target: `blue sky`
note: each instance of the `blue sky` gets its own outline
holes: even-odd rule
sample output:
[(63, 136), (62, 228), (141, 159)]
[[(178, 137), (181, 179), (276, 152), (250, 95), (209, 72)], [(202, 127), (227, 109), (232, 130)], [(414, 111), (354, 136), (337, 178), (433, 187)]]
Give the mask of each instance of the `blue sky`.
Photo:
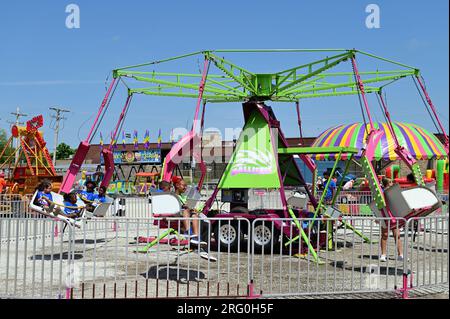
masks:
[[(420, 68), (432, 99), (441, 115), (441, 119), (448, 132), (449, 78), (448, 73), (449, 41), (448, 0), (422, 1), (293, 1), (161, 1), (51, 0), (2, 2), (0, 10), (0, 64), (2, 72), (0, 79), (0, 127), (8, 130), (7, 120), (12, 120), (10, 113), (19, 105), (22, 111), (31, 115), (44, 114), (46, 123), (44, 130), (49, 147), (53, 148), (53, 132), (49, 129), (50, 117), (49, 107), (58, 106), (72, 110), (59, 139), (75, 147), (86, 135), (105, 92), (105, 81), (111, 70), (121, 66), (155, 60), (204, 49), (249, 48), (356, 48)], [(140, 96), (135, 99), (124, 126), (127, 132), (137, 129), (142, 133), (148, 128), (154, 142), (159, 128), (163, 128), (163, 139), (167, 141), (172, 127), (185, 127), (192, 118), (196, 100)], [(357, 97), (310, 100), (301, 103), (305, 135), (314, 136), (334, 124), (355, 122), (361, 120)], [(408, 80), (387, 90), (393, 119), (417, 123), (434, 132), (434, 127), (418, 97), (412, 81)], [(240, 103), (213, 105), (207, 111), (206, 126), (222, 129), (239, 127), (243, 124)], [(292, 61), (283, 56), (268, 55), (267, 57), (243, 57), (239, 64), (253, 70), (258, 67), (279, 70), (278, 65)], [(295, 136), (298, 131), (294, 119), (295, 111), (292, 104), (274, 107), (286, 136)], [(366, 6), (371, 3), (379, 4), (381, 12), (381, 29), (369, 29), (365, 27)], [(81, 29), (68, 29), (65, 25), (66, 16), (65, 7), (71, 3), (77, 4), (81, 11)], [(104, 136), (108, 136), (118, 116), (118, 111), (124, 100), (119, 97), (113, 104), (100, 129)], [(370, 100), (376, 120), (383, 120), (375, 100)]]

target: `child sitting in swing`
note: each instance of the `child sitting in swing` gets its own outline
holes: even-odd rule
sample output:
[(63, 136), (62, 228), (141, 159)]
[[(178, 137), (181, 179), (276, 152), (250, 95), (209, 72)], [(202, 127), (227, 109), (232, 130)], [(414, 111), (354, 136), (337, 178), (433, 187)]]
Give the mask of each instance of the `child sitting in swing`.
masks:
[(72, 193), (65, 194), (64, 197), (64, 207), (65, 205), (64, 212), (65, 216), (69, 218), (76, 218), (80, 217), (81, 212), (81, 208), (77, 206), (77, 200), (78, 200), (76, 192), (70, 192)]
[(51, 211), (56, 215), (61, 214), (62, 212), (60, 207), (55, 207), (53, 203), (52, 188), (52, 184), (49, 180), (44, 180), (36, 187), (35, 192), (36, 190), (37, 194), (34, 200), (33, 204), (42, 208), (47, 211)]

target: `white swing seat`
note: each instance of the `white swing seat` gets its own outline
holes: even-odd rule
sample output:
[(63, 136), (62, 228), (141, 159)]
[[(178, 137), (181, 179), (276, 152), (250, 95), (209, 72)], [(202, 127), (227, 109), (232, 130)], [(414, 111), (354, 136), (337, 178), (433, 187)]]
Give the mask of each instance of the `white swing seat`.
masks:
[(427, 187), (419, 186), (405, 189), (401, 189), (398, 184), (395, 184), (385, 190), (385, 196), (387, 204), (394, 217), (398, 217), (407, 219), (413, 217), (423, 217), (430, 214), (440, 207), (441, 207), (442, 203), (433, 191)]
[[(386, 189), (384, 193), (387, 206), (392, 215), (390, 216), (384, 216), (382, 212), (377, 207), (374, 201), (370, 203), (370, 207), (375, 216), (382, 217), (401, 218), (405, 220), (415, 217), (424, 217), (430, 214), (442, 206), (442, 204), (435, 192), (427, 187), (421, 186), (412, 187), (412, 188), (403, 189), (397, 184), (394, 185)], [(390, 222), (391, 228), (400, 227), (405, 223), (402, 220), (395, 222)], [(385, 220), (384, 223), (387, 228), (387, 224)]]
[(81, 221), (76, 219), (70, 218), (61, 214), (56, 214), (55, 208), (64, 206), (64, 200), (63, 196), (57, 193), (51, 192), (52, 198), (55, 205), (51, 205), (48, 210), (42, 207), (34, 204), (34, 202), (38, 192), (36, 191), (33, 195), (30, 201), (29, 208), (33, 211), (41, 215), (51, 218), (55, 220), (60, 220), (74, 227), (81, 228)]
[(181, 203), (175, 193), (169, 192), (151, 192), (151, 211), (152, 217), (156, 218), (161, 217), (174, 217), (180, 214), (182, 207)]

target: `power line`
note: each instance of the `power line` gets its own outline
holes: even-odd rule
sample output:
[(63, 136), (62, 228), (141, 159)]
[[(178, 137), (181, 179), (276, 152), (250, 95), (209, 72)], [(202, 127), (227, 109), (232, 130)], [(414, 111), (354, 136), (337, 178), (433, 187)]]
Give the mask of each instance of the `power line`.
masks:
[(62, 129), (60, 125), (60, 122), (66, 119), (68, 119), (62, 115), (65, 113), (69, 113), (71, 111), (70, 110), (54, 107), (50, 107), (49, 109), (55, 112), (55, 114), (50, 116), (55, 120), (55, 125), (50, 125), (50, 128), (54, 130), (55, 131), (54, 140), (53, 164), (56, 165), (56, 151), (58, 143), (58, 139), (59, 131)]

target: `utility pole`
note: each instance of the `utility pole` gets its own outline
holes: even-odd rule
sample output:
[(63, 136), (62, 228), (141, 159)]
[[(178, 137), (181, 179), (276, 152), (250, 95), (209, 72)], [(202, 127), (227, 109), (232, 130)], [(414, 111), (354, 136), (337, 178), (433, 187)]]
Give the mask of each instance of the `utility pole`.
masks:
[(69, 113), (70, 111), (68, 110), (55, 107), (50, 107), (49, 109), (55, 112), (55, 115), (52, 115), (51, 118), (55, 119), (55, 123), (54, 126), (49, 127), (55, 131), (54, 140), (54, 146), (53, 161), (53, 165), (56, 165), (56, 152), (58, 144), (58, 138), (59, 132), (61, 128), (60, 124), (61, 120), (63, 120), (68, 119), (62, 115), (64, 114), (62, 113)]
[[(21, 117), (25, 117), (29, 115), (20, 112), (20, 108), (18, 107), (16, 108), (16, 112), (9, 113), (15, 116), (15, 120), (14, 122), (8, 121), (9, 124), (19, 126), (24, 124), (24, 122), (21, 122), (20, 119)], [(15, 139), (15, 162), (17, 163), (19, 155), (19, 137)]]

